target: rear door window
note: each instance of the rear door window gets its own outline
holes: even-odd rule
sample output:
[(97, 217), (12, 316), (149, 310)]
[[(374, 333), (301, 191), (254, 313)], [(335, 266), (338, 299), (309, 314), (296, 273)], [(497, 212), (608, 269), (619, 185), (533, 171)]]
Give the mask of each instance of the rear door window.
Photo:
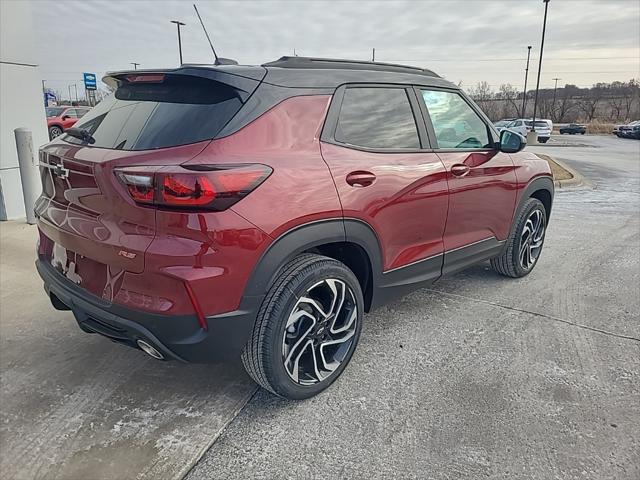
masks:
[(345, 90), (341, 108), (336, 127), (335, 140), (341, 143), (373, 149), (420, 149), (420, 143), (415, 118), (405, 89), (397, 88), (351, 87)]
[(423, 99), (426, 105), (434, 129), (438, 144), (438, 148), (445, 149), (483, 149), (492, 147), (487, 125), (471, 107), (458, 93), (434, 90), (421, 90)]
[[(114, 94), (104, 100), (88, 113), (77, 123), (75, 127), (88, 130), (95, 139), (94, 147), (128, 150), (142, 150), (163, 148), (193, 143), (214, 138), (222, 128), (241, 108), (242, 102), (237, 91), (231, 86), (205, 78), (176, 75), (166, 75), (161, 83), (125, 83), (118, 88)], [(66, 135), (63, 140), (72, 143), (82, 143), (80, 139)]]

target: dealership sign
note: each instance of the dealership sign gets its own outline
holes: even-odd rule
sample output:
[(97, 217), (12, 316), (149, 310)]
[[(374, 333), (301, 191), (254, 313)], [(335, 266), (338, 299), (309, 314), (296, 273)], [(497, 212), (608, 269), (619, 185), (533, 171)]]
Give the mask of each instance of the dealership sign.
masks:
[(93, 73), (83, 73), (85, 89), (90, 90), (96, 90), (97, 88), (97, 84), (96, 75)]

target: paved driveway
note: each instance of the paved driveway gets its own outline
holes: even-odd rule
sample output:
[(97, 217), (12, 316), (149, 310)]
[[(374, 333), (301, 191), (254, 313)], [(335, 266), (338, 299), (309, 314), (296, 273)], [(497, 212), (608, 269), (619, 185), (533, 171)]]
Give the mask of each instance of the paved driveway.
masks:
[(189, 480), (213, 478), (379, 478), (638, 479), (640, 470), (640, 142), (606, 137), (579, 137), (580, 147), (539, 146), (532, 149), (563, 159), (592, 178), (597, 189), (558, 192), (543, 254), (535, 272), (522, 280), (500, 278), (484, 265), (469, 269), (367, 316), (358, 351), (340, 381), (325, 393), (306, 402), (290, 403), (259, 391), (188, 476)]
[(181, 477), (216, 438), (225, 425), (230, 424), (188, 476), (189, 480), (216, 478), (523, 478), (640, 479), (640, 222), (640, 142), (612, 138), (587, 136), (571, 140), (584, 146), (539, 146), (534, 150), (557, 156), (585, 173), (596, 183), (596, 190), (562, 191), (557, 195), (544, 253), (534, 273), (521, 280), (503, 279), (481, 265), (444, 280), (367, 316), (359, 349), (343, 377), (326, 393), (305, 402), (285, 402), (260, 391), (251, 399), (255, 387), (237, 366), (207, 367), (155, 362), (135, 351), (80, 332), (68, 313), (51, 310), (32, 265), (36, 229), (19, 223), (1, 223), (0, 314), (0, 470), (5, 478), (158, 479)]

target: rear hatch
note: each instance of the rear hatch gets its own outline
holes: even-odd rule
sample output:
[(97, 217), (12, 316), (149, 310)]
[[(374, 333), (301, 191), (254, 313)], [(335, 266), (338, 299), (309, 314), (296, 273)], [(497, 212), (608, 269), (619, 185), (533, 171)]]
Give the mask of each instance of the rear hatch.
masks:
[[(548, 123), (544, 121), (535, 121), (535, 129), (539, 136), (550, 136), (551, 130)], [(528, 131), (532, 131), (533, 121), (524, 121)]]
[(240, 109), (265, 75), (262, 68), (249, 69), (236, 67), (240, 75), (222, 69), (185, 67), (169, 71), (122, 72), (108, 75), (104, 80), (117, 90), (81, 119), (75, 126), (91, 136), (82, 138), (65, 134), (42, 148), (39, 155), (43, 192), (36, 205), (42, 241), (49, 244), (40, 247), (39, 253), (77, 284), (90, 276), (100, 276), (101, 280), (122, 271), (141, 273), (145, 267), (144, 254), (155, 236), (156, 220), (156, 207), (136, 204), (116, 173), (123, 167), (152, 167), (181, 165), (199, 154), (209, 142)]

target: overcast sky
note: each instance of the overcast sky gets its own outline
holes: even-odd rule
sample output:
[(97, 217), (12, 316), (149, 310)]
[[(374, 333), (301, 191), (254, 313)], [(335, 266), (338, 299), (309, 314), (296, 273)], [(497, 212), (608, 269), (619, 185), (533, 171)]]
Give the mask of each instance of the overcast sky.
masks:
[[(197, 4), (219, 55), (235, 59), (244, 64), (258, 64), (292, 54), (308, 56), (371, 59), (371, 48), (376, 47), (376, 60), (409, 64), (430, 68), (450, 80), (468, 87), (484, 79), (496, 88), (502, 83), (510, 83), (522, 89), (527, 45), (533, 45), (529, 84), (534, 87), (544, 8), (542, 0), (384, 1), (331, 2), (263, 1), (226, 2), (198, 0)], [(176, 26), (168, 21), (176, 19), (186, 23), (182, 37), (184, 63), (209, 63), (213, 58), (192, 6), (193, 0), (181, 1), (85, 0), (81, 2), (58, 0), (54, 2), (36, 1), (34, 7), (41, 71), (49, 87), (66, 92), (68, 83), (81, 82), (83, 70), (101, 75), (106, 71), (132, 68), (130, 62), (139, 62), (142, 68), (174, 67), (178, 62)], [(601, 81), (626, 80), (640, 77), (640, 2), (636, 0), (550, 0), (541, 87), (552, 87), (554, 77), (560, 77), (559, 85), (567, 83), (588, 86)]]

